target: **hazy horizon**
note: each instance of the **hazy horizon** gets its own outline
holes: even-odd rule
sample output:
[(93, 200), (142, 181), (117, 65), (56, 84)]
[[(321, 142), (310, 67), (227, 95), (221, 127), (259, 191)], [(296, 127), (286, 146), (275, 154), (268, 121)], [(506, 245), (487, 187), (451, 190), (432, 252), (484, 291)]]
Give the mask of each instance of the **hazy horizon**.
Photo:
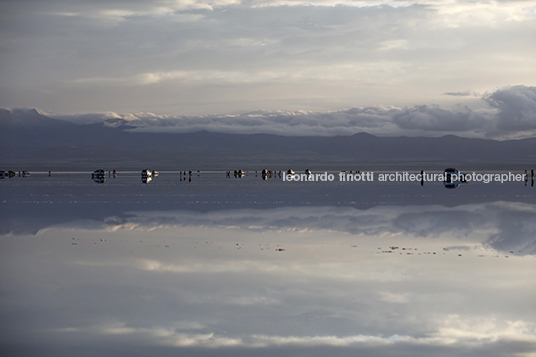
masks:
[[(346, 136), (364, 132), (372, 135), (391, 137), (401, 136), (418, 137), (439, 137), (447, 135), (454, 135), (462, 137), (502, 140), (529, 138), (536, 137), (536, 88), (519, 85), (499, 89), (481, 96), (479, 100), (487, 106), (476, 109), (460, 105), (450, 108), (424, 104), (411, 107), (380, 106), (358, 107), (323, 112), (302, 110), (296, 111), (277, 110), (273, 111), (260, 110), (238, 113), (224, 113), (208, 115), (163, 115), (151, 112), (121, 113), (112, 111), (71, 114), (52, 113), (38, 108), (37, 112), (42, 115), (79, 124), (105, 123), (110, 126), (125, 124), (131, 126), (130, 131), (161, 133), (183, 133), (203, 131), (234, 134), (271, 134), (287, 136)], [(24, 115), (36, 108), (3, 109), (12, 112), (17, 111)]]

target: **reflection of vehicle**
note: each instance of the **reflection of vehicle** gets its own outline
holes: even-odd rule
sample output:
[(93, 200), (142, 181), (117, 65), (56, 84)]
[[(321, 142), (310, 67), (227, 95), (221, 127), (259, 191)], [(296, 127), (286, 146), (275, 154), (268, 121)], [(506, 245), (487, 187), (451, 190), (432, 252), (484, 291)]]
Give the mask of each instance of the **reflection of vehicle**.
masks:
[(453, 168), (447, 168), (444, 172), (444, 187), (448, 189), (452, 189), (456, 188), (461, 184), (467, 183), (466, 177), (465, 179), (466, 174), (464, 173), (459, 172), (457, 169)]
[(241, 177), (245, 176), (245, 172), (242, 170), (234, 170), (234, 177), (237, 178), (243, 178)]
[(141, 180), (143, 181), (141, 182), (147, 184), (152, 181), (152, 177), (150, 176), (142, 176)]
[(267, 180), (267, 179), (272, 177), (272, 171), (266, 170), (268, 169), (263, 169), (262, 172), (262, 178), (263, 180)]
[(142, 183), (148, 184), (154, 177), (158, 176), (159, 173), (158, 172), (154, 170), (145, 169), (141, 171), (141, 177)]
[(92, 174), (92, 180), (95, 182), (100, 183), (104, 183), (105, 181), (105, 171), (103, 170), (95, 170)]
[(104, 183), (105, 181), (105, 176), (93, 176), (92, 179), (94, 182), (100, 183)]

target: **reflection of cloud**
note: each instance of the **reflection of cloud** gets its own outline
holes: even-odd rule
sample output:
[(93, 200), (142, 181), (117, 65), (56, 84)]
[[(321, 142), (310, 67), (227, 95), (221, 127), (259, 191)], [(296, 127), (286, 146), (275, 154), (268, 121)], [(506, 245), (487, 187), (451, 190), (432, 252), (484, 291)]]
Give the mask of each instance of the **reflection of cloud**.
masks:
[(438, 211), (434, 210), (427, 212), (416, 212), (402, 213), (393, 220), (393, 226), (407, 233), (411, 233), (420, 236), (426, 237), (435, 236), (444, 233), (466, 234), (478, 228), (485, 226), (489, 221), (483, 212), (478, 212), (455, 209), (457, 210)]
[[(162, 228), (179, 227), (196, 227), (219, 228), (260, 232), (272, 231), (276, 232), (291, 231), (301, 232), (330, 231), (361, 235), (372, 236), (404, 234), (428, 238), (446, 235), (462, 238), (479, 236), (489, 246), (500, 251), (515, 251), (519, 255), (536, 254), (536, 206), (530, 204), (495, 202), (496, 203), (458, 206), (453, 208), (438, 206), (407, 206), (379, 206), (363, 211), (345, 207), (287, 207), (263, 210), (247, 209), (216, 211), (206, 213), (187, 211), (130, 212), (127, 218), (114, 218), (106, 219), (102, 222), (88, 221), (77, 221), (74, 225), (88, 229), (103, 229), (108, 231), (129, 230), (149, 231)], [(150, 269), (157, 270), (171, 270), (179, 268), (155, 265)], [(208, 268), (191, 266), (180, 268), (191, 270)]]
[(491, 235), (486, 244), (500, 251), (511, 251), (517, 254), (536, 254), (536, 211), (523, 211), (518, 210), (503, 212), (496, 217), (499, 229), (497, 233)]
[(234, 273), (254, 270), (258, 270), (258, 266), (254, 262), (250, 262), (227, 264), (223, 263), (219, 264), (210, 264), (198, 262), (189, 262), (186, 264), (164, 264), (155, 260), (143, 260), (141, 263), (141, 268), (142, 270), (158, 272), (187, 273), (207, 273), (211, 274), (220, 273)]
[[(488, 356), (507, 357), (514, 351), (532, 351), (536, 345), (531, 278), (533, 259), (513, 257), (499, 260), (458, 257), (457, 252), (425, 256), (423, 248), (439, 248), (445, 244), (465, 244), (458, 239), (467, 232), (483, 241), (507, 227), (496, 217), (512, 215), (521, 217), (512, 225), (527, 226), (525, 233), (530, 234), (536, 206), (531, 204), (497, 202), (448, 208), (437, 206), (382, 206), (364, 211), (337, 207), (297, 207), (289, 209), (235, 210), (202, 213), (188, 212), (143, 212), (106, 219), (85, 222), (85, 229), (75, 230), (73, 226), (51, 228), (37, 237), (7, 238), (0, 254), (0, 266), (6, 278), (2, 291), (8, 311), (4, 312), (5, 326), (0, 331), (11, 338), (14, 345), (49, 351), (51, 342), (68, 352), (83, 349), (93, 355), (135, 355), (142, 350), (158, 356), (195, 355), (306, 355), (399, 356), (401, 351), (410, 356), (463, 355), (469, 350)], [(423, 255), (384, 254), (376, 248), (396, 243), (418, 246)], [(427, 242), (414, 236), (435, 237), (438, 231), (441, 237)], [(464, 213), (468, 218), (457, 226), (456, 222)], [(279, 244), (287, 249), (283, 252), (273, 250)], [(400, 220), (415, 221), (401, 226)], [(450, 222), (453, 228), (449, 231), (444, 222)], [(70, 245), (74, 236), (79, 245)], [(114, 228), (113, 234), (102, 227)]]
[[(130, 268), (153, 273), (196, 274), (212, 275), (219, 274), (228, 276), (232, 274), (238, 274), (250, 272), (259, 275), (273, 276), (276, 279), (281, 279), (281, 275), (287, 278), (293, 277), (324, 278), (339, 281), (355, 281), (398, 282), (407, 280), (411, 278), (401, 273), (393, 273), (385, 274), (382, 272), (376, 272), (370, 271), (366, 273), (358, 271), (352, 271), (352, 262), (320, 262), (300, 263), (285, 265), (281, 265), (276, 263), (253, 260), (240, 260), (226, 261), (218, 263), (192, 260), (188, 260), (178, 264), (159, 262), (161, 261), (143, 259), (143, 260), (131, 263), (123, 264)], [(233, 299), (229, 300), (221, 300), (222, 303), (236, 304), (240, 300)], [(89, 265), (85, 261), (78, 264)], [(107, 266), (117, 266), (116, 262)], [(273, 304), (277, 300), (269, 300)], [(268, 300), (262, 300), (265, 304)]]

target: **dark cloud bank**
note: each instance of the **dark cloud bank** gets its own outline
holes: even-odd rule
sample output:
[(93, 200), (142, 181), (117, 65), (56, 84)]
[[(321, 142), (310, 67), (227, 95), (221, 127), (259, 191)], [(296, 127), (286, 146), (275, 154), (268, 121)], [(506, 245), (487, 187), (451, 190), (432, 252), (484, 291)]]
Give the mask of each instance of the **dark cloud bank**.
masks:
[[(345, 110), (321, 113), (313, 112), (266, 112), (262, 111), (231, 115), (185, 116), (162, 116), (150, 113), (127, 114), (107, 113), (72, 115), (50, 115), (56, 118), (79, 123), (105, 122), (109, 126), (130, 125), (132, 131), (185, 133), (206, 130), (212, 132), (243, 134), (254, 134), (258, 133), (291, 136), (324, 136), (347, 135), (364, 132), (380, 136), (423, 136), (434, 137), (450, 134), (467, 137), (488, 138), (501, 140), (534, 137), (536, 133), (536, 87), (520, 85), (501, 89), (485, 94), (481, 98), (490, 105), (487, 109), (477, 110), (462, 106), (444, 109), (436, 105), (419, 105), (405, 108), (389, 107), (357, 107)], [(468, 92), (454, 92), (445, 94), (459, 96), (473, 95)]]
[(190, 116), (170, 117), (150, 113), (136, 114), (101, 113), (51, 117), (43, 115), (35, 110), (0, 110), (1, 139), (0, 156), (5, 164), (22, 166), (18, 169), (27, 169), (29, 164), (35, 169), (78, 168), (96, 165), (110, 165), (122, 169), (156, 164), (160, 170), (189, 167), (197, 169), (232, 169), (239, 166), (245, 169), (260, 169), (266, 165), (279, 165), (281, 170), (291, 167), (306, 166), (312, 169), (344, 169), (346, 165), (357, 165), (362, 169), (369, 164), (396, 163), (406, 168), (410, 162), (433, 162), (437, 167), (418, 165), (418, 169), (440, 169), (446, 166), (470, 164), (474, 170), (484, 163), (493, 163), (495, 168), (530, 169), (527, 165), (536, 161), (536, 87), (516, 86), (495, 91), (482, 97), (489, 105), (489, 109), (477, 110), (459, 106), (449, 110), (433, 105), (420, 105), (407, 108), (384, 108), (376, 107), (356, 108), (327, 113), (295, 112), (253, 112), (235, 115)]

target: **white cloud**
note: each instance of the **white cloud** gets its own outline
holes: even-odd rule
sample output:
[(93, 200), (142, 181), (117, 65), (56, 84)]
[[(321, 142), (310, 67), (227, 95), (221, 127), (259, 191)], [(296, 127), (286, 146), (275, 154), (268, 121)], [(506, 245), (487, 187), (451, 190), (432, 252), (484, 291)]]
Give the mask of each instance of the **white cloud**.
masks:
[[(128, 121), (129, 131), (180, 133), (200, 131), (246, 134), (262, 133), (289, 136), (322, 136), (351, 135), (362, 132), (380, 136), (442, 136), (448, 134), (469, 137), (503, 139), (533, 137), (536, 133), (536, 87), (517, 86), (502, 88), (481, 97), (491, 108), (472, 109), (466, 106), (455, 106), (451, 108), (442, 108), (436, 105), (417, 105), (405, 108), (390, 106), (354, 107), (350, 109), (323, 112), (307, 111), (258, 111), (240, 114), (193, 116), (158, 115), (153, 113), (117, 113), (113, 112), (73, 115), (61, 115), (47, 114), (52, 117), (84, 124), (108, 120), (106, 124), (115, 126), (120, 123), (112, 119), (124, 119)], [(159, 82), (172, 80), (193, 81), (211, 77), (213, 81), (245, 81), (256, 80), (241, 72), (179, 72), (165, 73), (148, 73), (132, 80), (148, 85)], [(445, 93), (451, 96), (475, 96), (472, 91)], [(263, 80), (274, 79), (266, 75)], [(107, 77), (104, 81), (114, 81)]]
[(452, 315), (446, 317), (442, 325), (438, 329), (434, 336), (442, 340), (447, 344), (454, 343), (465, 343), (470, 346), (477, 346), (487, 342), (495, 342), (500, 340), (515, 341), (529, 341), (534, 343), (536, 340), (536, 324), (525, 321), (498, 321), (495, 317), (479, 318), (467, 318), (457, 315)]
[(248, 336), (226, 336), (213, 333), (186, 333), (170, 328), (156, 326), (147, 328), (129, 327), (124, 323), (115, 323), (107, 325), (78, 329), (70, 328), (69, 332), (74, 333), (133, 336), (137, 336), (145, 340), (152, 340), (152, 344), (179, 347), (219, 348), (232, 346), (242, 348), (265, 348), (289, 346), (302, 347), (373, 347), (402, 345), (425, 346), (450, 346), (460, 348), (479, 347), (491, 342), (504, 341), (508, 343), (523, 342), (536, 343), (536, 324), (525, 321), (498, 321), (495, 317), (483, 318), (464, 318), (458, 315), (444, 316), (444, 321), (438, 322), (437, 330), (426, 336), (421, 337), (399, 334), (389, 336), (360, 334), (344, 336), (328, 335), (305, 336), (301, 335), (287, 336), (252, 334)]

